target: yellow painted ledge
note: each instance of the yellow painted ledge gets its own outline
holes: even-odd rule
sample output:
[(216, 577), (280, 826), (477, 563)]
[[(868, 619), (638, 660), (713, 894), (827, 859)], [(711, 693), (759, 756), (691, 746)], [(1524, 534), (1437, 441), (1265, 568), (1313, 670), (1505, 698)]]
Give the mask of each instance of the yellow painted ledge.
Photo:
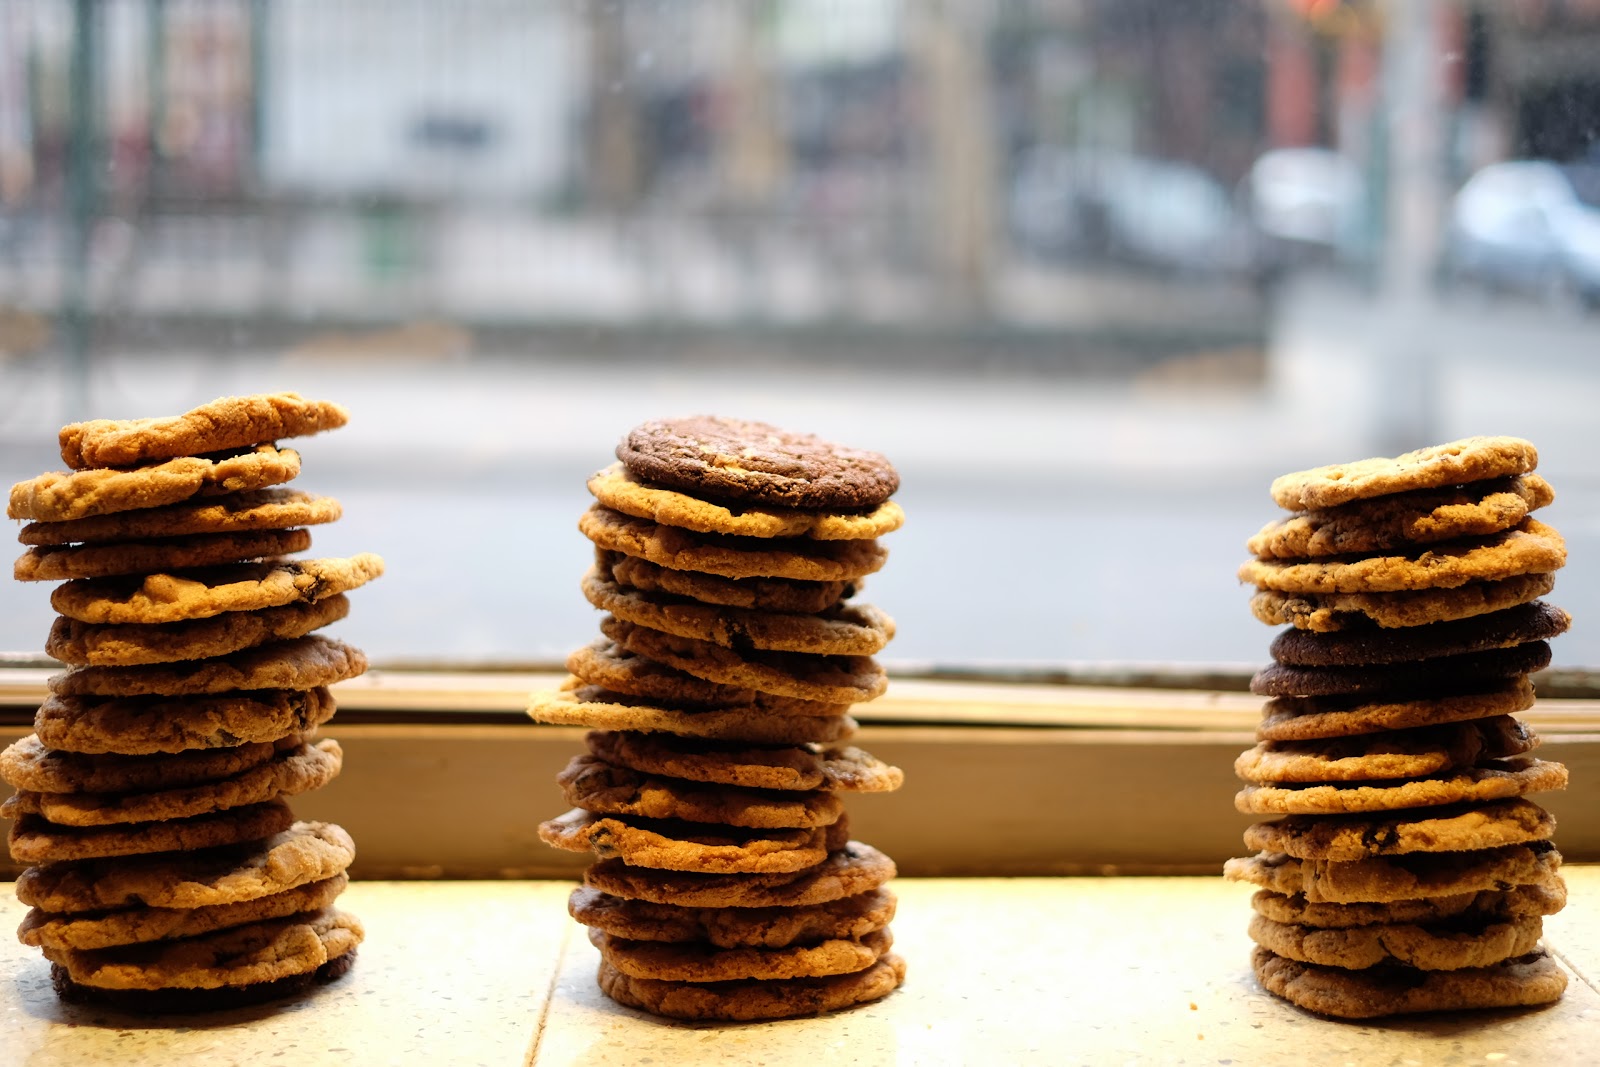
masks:
[[(1540, 1010), (1420, 1017), (1375, 1024), (1338, 1023), (1301, 1012), (1259, 991), (1247, 968), (1248, 888), (1211, 878), (901, 880), (895, 947), (910, 963), (907, 985), (884, 1002), (821, 1018), (741, 1026), (668, 1023), (616, 1006), (600, 996), (593, 980), (597, 954), (564, 912), (565, 882), (355, 883), (342, 901), (369, 927), (359, 964), (345, 979), (296, 1004), (158, 1021), (61, 1006), (49, 991), (47, 966), (35, 951), (9, 941), (0, 948), (0, 1063), (45, 1067), (72, 1064), (333, 1064), (518, 1065), (816, 1064), (830, 1060), (863, 1064), (1283, 1063), (1592, 1064), (1600, 1008), (1600, 867), (1572, 867), (1569, 909), (1548, 921), (1546, 940), (1573, 975), (1560, 1003)], [(0, 886), (0, 924), (15, 924), (24, 909)]]

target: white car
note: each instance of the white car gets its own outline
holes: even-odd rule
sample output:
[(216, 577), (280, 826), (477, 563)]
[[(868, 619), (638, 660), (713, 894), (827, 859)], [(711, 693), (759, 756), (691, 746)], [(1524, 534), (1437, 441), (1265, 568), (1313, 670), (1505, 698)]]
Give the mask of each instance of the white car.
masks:
[(1009, 197), (1008, 212), (1012, 236), (1021, 248), (1045, 257), (1119, 261), (1159, 270), (1204, 273), (1236, 269), (1241, 258), (1238, 225), (1228, 194), (1215, 179), (1191, 164), (1112, 152), (1072, 151), (1038, 148), (1020, 163)]
[(1363, 178), (1355, 162), (1328, 148), (1301, 147), (1269, 150), (1257, 159), (1241, 184), (1240, 193), (1252, 230), (1256, 268), (1263, 276), (1271, 276), (1306, 263), (1347, 264), (1358, 262), (1365, 221)]
[(1471, 177), (1454, 198), (1442, 265), (1446, 278), (1452, 282), (1473, 282), (1548, 298), (1575, 296), (1592, 306), (1600, 301), (1600, 167), (1589, 165), (1560, 165), (1549, 161), (1531, 160), (1491, 164)]

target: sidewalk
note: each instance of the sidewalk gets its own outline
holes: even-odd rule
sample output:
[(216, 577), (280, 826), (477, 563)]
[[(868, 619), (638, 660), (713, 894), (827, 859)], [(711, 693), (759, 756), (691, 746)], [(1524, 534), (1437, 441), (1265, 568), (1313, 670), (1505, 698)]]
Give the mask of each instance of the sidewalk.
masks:
[[(972, 316), (926, 269), (883, 246), (867, 256), (838, 233), (820, 232), (782, 219), (749, 236), (719, 228), (716, 219), (643, 217), (625, 222), (460, 209), (395, 217), (262, 203), (257, 211), (156, 217), (137, 228), (123, 219), (102, 219), (92, 239), (91, 305), (105, 318), (230, 320), (236, 323), (388, 323), (426, 318), (490, 325), (759, 324), (774, 329), (860, 322), (874, 326), (962, 328)], [(1017, 258), (994, 269), (984, 316), (993, 326), (1074, 334), (1191, 330), (1235, 335), (1261, 320), (1260, 300), (1247, 286), (1225, 279), (1168, 278), (1100, 265), (1044, 265)], [(64, 236), (54, 218), (29, 218), (0, 264), (0, 289), (19, 307), (51, 315), (62, 305)]]
[[(959, 371), (861, 359), (856, 365), (741, 360), (736, 352), (661, 360), (643, 351), (625, 360), (542, 350), (391, 358), (380, 352), (123, 353), (97, 362), (90, 395), (95, 416), (172, 412), (223, 394), (287, 388), (339, 400), (353, 409), (350, 427), (296, 444), (305, 456), (303, 485), (341, 498), (346, 519), (314, 535), (317, 553), (382, 552), (390, 573), (365, 593), (348, 633), (378, 658), (557, 660), (593, 628), (592, 611), (575, 589), (588, 551), (574, 524), (589, 500), (582, 484), (627, 428), (650, 417), (715, 410), (797, 427), (887, 453), (902, 471), (908, 526), (888, 539), (892, 562), (868, 582), (870, 598), (902, 621), (893, 657), (942, 663), (1128, 661), (1259, 662), (1271, 633), (1250, 617), (1234, 574), (1246, 537), (1279, 513), (1266, 494), (1271, 477), (1288, 470), (1381, 453), (1387, 396), (1396, 387), (1393, 353), (1379, 348), (1384, 322), (1357, 295), (1310, 287), (1289, 296), (1275, 323), (1265, 383), (1242, 385), (1202, 359), (1118, 382), (975, 363)], [(1520, 434), (1536, 442), (1558, 498), (1547, 517), (1568, 539), (1570, 561), (1554, 598), (1578, 621), (1555, 645), (1558, 666), (1600, 666), (1600, 428), (1600, 374), (1593, 322), (1554, 320), (1531, 308), (1450, 308), (1407, 329), (1433, 346), (1429, 415), (1413, 446), (1478, 433)], [(1, 364), (0, 423), (0, 478), (8, 483), (60, 465), (51, 448), (64, 405), (56, 367), (37, 367), (27, 380), (8, 379)], [(5, 582), (0, 593), (0, 648), (38, 648), (50, 621), (46, 590)]]

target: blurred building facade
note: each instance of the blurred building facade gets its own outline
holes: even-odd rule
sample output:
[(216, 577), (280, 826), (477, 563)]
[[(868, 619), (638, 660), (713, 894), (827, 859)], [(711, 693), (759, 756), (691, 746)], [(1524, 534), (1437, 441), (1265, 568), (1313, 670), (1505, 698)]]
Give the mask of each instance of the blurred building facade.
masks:
[[(187, 291), (173, 264), (196, 257), (234, 312), (284, 313), (302, 298), (280, 278), (315, 276), (317, 294), (339, 292), (341, 270), (390, 288), (398, 304), (452, 315), (559, 315), (570, 283), (574, 313), (616, 315), (679, 300), (732, 315), (1001, 315), (1026, 303), (1012, 283), (1019, 260), (1047, 273), (1114, 265), (1225, 284), (1248, 270), (1253, 251), (1238, 187), (1267, 150), (1327, 147), (1349, 159), (1376, 203), (1386, 164), (1384, 49), (1394, 47), (1389, 5), (1376, 0), (1033, 0), (1012, 4), (922, 0), (547, 4), (478, 0), (441, 5), (420, 0), (14, 0), (0, 9), (0, 269), (32, 269), (17, 299), (48, 306), (66, 291), (74, 240), (92, 273), (86, 296)], [(1433, 40), (1446, 132), (1438, 198), (1494, 158), (1592, 154), (1600, 100), (1600, 0), (1441, 0)], [(546, 284), (550, 259), (566, 259), (576, 280)], [(366, 284), (348, 286), (351, 300), (369, 300)], [(532, 296), (506, 278), (523, 271)]]

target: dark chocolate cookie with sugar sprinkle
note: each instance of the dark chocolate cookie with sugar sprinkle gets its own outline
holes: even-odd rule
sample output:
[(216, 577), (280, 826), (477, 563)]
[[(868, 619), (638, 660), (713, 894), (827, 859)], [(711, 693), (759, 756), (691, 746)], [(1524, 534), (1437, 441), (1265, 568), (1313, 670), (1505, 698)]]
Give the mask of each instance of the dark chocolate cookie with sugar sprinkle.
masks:
[(898, 473), (882, 454), (830, 442), (814, 435), (783, 430), (765, 423), (714, 416), (698, 416), (678, 419), (648, 421), (630, 431), (616, 449), (617, 457), (629, 471), (641, 479), (712, 499), (746, 500), (789, 507), (824, 509), (872, 508), (886, 501), (899, 487)]

